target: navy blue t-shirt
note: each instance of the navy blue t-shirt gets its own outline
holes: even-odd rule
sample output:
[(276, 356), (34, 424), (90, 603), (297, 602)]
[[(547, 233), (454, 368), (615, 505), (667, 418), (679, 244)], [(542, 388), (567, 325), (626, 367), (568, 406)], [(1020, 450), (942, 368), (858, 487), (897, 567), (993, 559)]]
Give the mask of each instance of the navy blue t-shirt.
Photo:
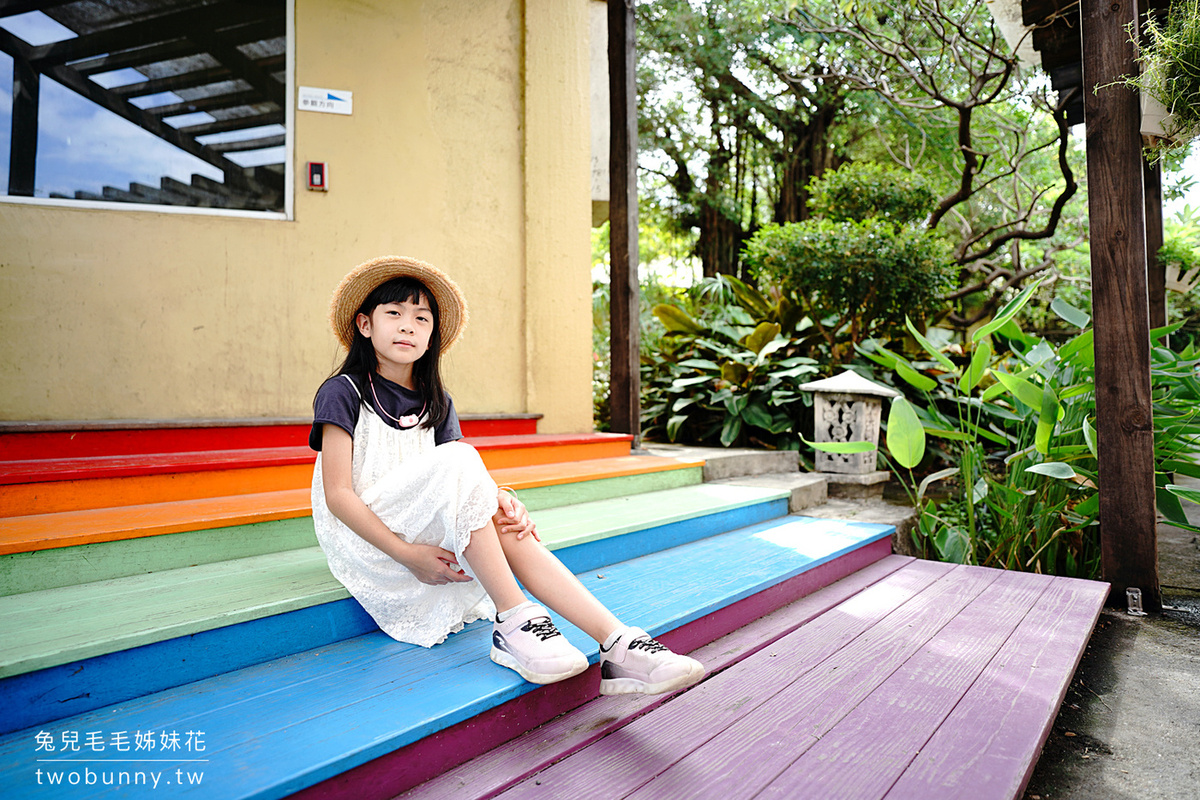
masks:
[[(378, 375), (372, 376), (375, 393), (386, 414), (380, 413), (371, 390), (371, 382), (353, 383), (344, 375), (338, 375), (326, 381), (319, 389), (314, 400), (314, 420), (309, 439), (309, 447), (320, 452), (322, 443), (322, 425), (327, 424), (337, 425), (352, 436), (361, 410), (360, 389), (365, 395), (367, 401), (384, 422), (391, 427), (399, 429), (399, 425), (388, 416), (399, 418), (420, 413), (424, 405), (423, 397), (416, 391), (405, 388)], [(452, 399), (447, 395), (449, 406), (446, 418), (435, 430), (435, 443), (439, 445), (463, 438)]]

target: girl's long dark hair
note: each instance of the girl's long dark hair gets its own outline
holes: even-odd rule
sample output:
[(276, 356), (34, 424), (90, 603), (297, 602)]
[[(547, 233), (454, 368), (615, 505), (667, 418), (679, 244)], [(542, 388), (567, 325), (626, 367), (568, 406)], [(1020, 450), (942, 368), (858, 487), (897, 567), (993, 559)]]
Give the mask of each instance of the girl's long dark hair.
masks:
[[(359, 314), (370, 315), (380, 305), (405, 302), (418, 303), (424, 298), (431, 309), (434, 322), (427, 351), (413, 366), (414, 385), (426, 402), (426, 417), (422, 427), (435, 428), (445, 420), (449, 409), (449, 403), (440, 372), (440, 355), (441, 345), (440, 314), (436, 299), (423, 283), (412, 277), (398, 277), (381, 284), (370, 293), (356, 312), (355, 317)], [(359, 387), (362, 404), (367, 406), (369, 393), (368, 376), (376, 373), (378, 368), (377, 357), (370, 339), (364, 337), (355, 324), (354, 337), (345, 360), (331, 376), (350, 375)]]

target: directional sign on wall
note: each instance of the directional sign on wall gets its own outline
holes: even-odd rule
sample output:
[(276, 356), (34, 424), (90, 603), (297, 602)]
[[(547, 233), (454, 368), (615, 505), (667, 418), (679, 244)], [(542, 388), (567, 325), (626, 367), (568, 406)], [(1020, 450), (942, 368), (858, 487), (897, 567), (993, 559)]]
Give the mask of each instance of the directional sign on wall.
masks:
[(352, 114), (352, 92), (348, 91), (301, 86), (299, 89), (298, 106), (300, 110), (348, 115)]

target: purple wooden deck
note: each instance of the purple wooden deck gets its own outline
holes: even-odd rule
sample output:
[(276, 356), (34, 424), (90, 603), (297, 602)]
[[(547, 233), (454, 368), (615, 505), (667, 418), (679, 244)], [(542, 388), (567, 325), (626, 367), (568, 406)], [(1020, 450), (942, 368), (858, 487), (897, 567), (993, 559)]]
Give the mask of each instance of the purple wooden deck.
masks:
[(1016, 798), (1023, 791), (1108, 591), (1108, 584), (914, 560), (891, 556), (758, 620), (694, 652), (711, 671), (706, 681), (669, 699), (633, 697), (600, 698), (409, 791), (404, 798), (647, 798), (960, 798)]

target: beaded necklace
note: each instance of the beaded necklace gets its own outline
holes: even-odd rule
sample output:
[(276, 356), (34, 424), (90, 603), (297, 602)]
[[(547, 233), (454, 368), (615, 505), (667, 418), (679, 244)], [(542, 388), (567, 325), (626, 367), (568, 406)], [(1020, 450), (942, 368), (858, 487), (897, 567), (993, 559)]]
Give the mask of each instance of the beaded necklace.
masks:
[(418, 414), (405, 415), (398, 418), (391, 415), (385, 410), (380, 402), (374, 386), (372, 374), (368, 373), (368, 379), (375, 402), (375, 406), (378, 411), (386, 417), (394, 422), (402, 429), (409, 429), (416, 426), (425, 412), (427, 407), (427, 400)]

